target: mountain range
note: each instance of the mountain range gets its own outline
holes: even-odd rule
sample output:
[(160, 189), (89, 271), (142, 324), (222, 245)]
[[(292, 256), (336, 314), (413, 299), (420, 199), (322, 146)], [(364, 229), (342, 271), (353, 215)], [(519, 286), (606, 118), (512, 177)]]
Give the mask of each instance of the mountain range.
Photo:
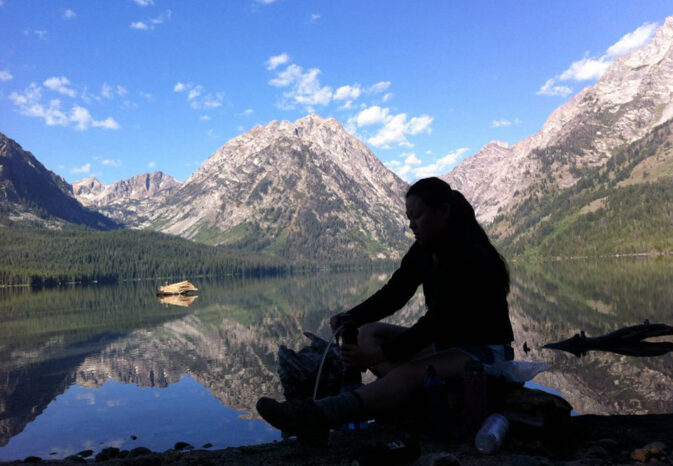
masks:
[[(361, 140), (347, 132), (337, 120), (312, 114), (293, 122), (284, 121), (258, 126), (226, 143), (182, 184), (160, 171), (105, 185), (92, 177), (69, 186), (11, 140), (0, 134), (0, 206), (6, 220), (47, 217), (102, 228), (114, 228), (119, 225), (177, 235), (196, 242), (279, 256), (288, 259), (330, 260), (397, 259), (412, 241), (406, 226), (403, 197), (408, 185), (383, 165)], [(616, 60), (595, 85), (585, 88), (552, 113), (539, 132), (515, 144), (491, 142), (442, 177), (471, 200), (479, 219), (507, 255), (567, 256), (670, 251), (673, 247), (671, 235), (673, 195), (670, 186), (673, 175), (673, 16), (660, 27), (650, 43)]]

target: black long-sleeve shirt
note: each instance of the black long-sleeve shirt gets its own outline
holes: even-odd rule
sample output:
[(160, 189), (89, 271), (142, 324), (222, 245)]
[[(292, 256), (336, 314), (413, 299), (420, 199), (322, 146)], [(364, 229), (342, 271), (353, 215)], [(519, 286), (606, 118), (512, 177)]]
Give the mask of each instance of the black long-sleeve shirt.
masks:
[(388, 360), (395, 362), (405, 359), (434, 342), (440, 348), (446, 348), (460, 344), (502, 344), (511, 342), (513, 338), (506, 297), (508, 289), (503, 283), (502, 271), (481, 248), (467, 252), (459, 249), (434, 254), (415, 242), (403, 259), (399, 268), (379, 291), (348, 312), (358, 325), (376, 321), (392, 314), (406, 304), (422, 283), (426, 302), (427, 312), (411, 327), (383, 345), (382, 350)]

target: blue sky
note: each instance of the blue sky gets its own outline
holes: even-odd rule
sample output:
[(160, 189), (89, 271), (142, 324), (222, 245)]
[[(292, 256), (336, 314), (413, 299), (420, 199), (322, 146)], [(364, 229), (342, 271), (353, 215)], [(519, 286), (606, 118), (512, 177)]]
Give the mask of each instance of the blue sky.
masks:
[(380, 159), (407, 180), (448, 172), (455, 164), (494, 139), (514, 143), (539, 130), (549, 113), (585, 86), (593, 84), (614, 58), (646, 42), (673, 10), (669, 0), (462, 1), (238, 0), (217, 1), (143, 0), (92, 1), (88, 0), (0, 0), (0, 130), (70, 182), (94, 175), (106, 183), (159, 169), (183, 182), (217, 148), (248, 129), (273, 120), (295, 120), (311, 112), (334, 117), (365, 142)]

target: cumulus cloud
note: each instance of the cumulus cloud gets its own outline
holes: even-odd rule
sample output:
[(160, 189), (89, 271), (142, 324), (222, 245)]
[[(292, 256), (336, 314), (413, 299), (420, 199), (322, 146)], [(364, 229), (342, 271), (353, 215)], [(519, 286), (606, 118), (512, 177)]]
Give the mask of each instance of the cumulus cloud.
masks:
[(87, 163), (80, 166), (76, 166), (71, 169), (71, 173), (76, 174), (87, 174), (90, 172), (91, 168), (91, 163)]
[(356, 116), (355, 120), (358, 126), (358, 127), (362, 127), (382, 123), (388, 118), (389, 112), (389, 108), (382, 108), (378, 106), (372, 106), (363, 110)]
[(407, 140), (407, 135), (415, 135), (423, 133), (430, 133), (433, 118), (428, 115), (423, 115), (408, 119), (407, 113), (392, 114), (388, 108), (382, 108), (378, 106), (371, 106), (361, 111), (355, 118), (355, 123), (360, 127), (382, 124), (374, 136), (367, 139), (369, 143), (378, 148), (390, 148), (394, 145), (411, 147), (413, 145)]
[(422, 161), (413, 153), (408, 153), (402, 154), (403, 160), (392, 160), (383, 164), (393, 171), (399, 176), (408, 182), (412, 182), (418, 179), (433, 176), (439, 176), (447, 173), (462, 157), (468, 150), (468, 148), (460, 148), (424, 165)]
[(149, 18), (144, 21), (138, 21), (130, 23), (130, 28), (138, 30), (149, 31), (153, 30), (159, 25), (170, 20), (172, 15), (172, 10), (168, 9), (158, 16), (153, 18)]
[(76, 17), (77, 16), (75, 12), (74, 11), (70, 9), (66, 9), (63, 13), (62, 18), (65, 19), (72, 19)]
[(284, 53), (279, 55), (270, 57), (266, 62), (267, 70), (275, 70), (279, 66), (283, 65), (289, 62), (290, 58), (288, 54)]
[(210, 109), (220, 107), (224, 100), (225, 95), (223, 92), (213, 93), (205, 93), (205, 88), (201, 85), (190, 83), (177, 82), (173, 88), (174, 92), (179, 93), (186, 92), (188, 101), (193, 109)]
[(656, 23), (645, 23), (632, 32), (626, 34), (617, 42), (607, 49), (606, 54), (613, 57), (618, 57), (644, 45), (649, 41), (656, 31), (657, 25)]
[(415, 178), (424, 178), (434, 176), (439, 176), (447, 173), (460, 159), (469, 149), (467, 148), (461, 148), (453, 152), (451, 152), (429, 164), (418, 168), (414, 170)]
[(9, 71), (5, 70), (0, 70), (0, 81), (8, 81), (13, 79), (13, 76)]
[(283, 93), (283, 100), (278, 104), (282, 108), (293, 108), (297, 105), (304, 106), (308, 111), (312, 111), (316, 105), (325, 106), (329, 104), (333, 97), (332, 87), (328, 86), (321, 86), (319, 79), (321, 71), (316, 68), (312, 68), (306, 71), (300, 66), (295, 64), (291, 64), (284, 70), (276, 73), (276, 77), (270, 80), (269, 84), (275, 87), (287, 87), (290, 89)]
[(334, 100), (347, 100), (351, 101), (355, 100), (362, 94), (362, 90), (359, 84), (353, 85), (345, 85), (337, 88), (333, 96)]
[(101, 164), (105, 166), (116, 167), (120, 167), (122, 166), (122, 162), (121, 160), (117, 160), (105, 159), (101, 161)]
[[(106, 129), (118, 129), (119, 125), (113, 118), (109, 117), (104, 120), (94, 120), (87, 109), (79, 105), (73, 105), (69, 113), (66, 113), (61, 107), (61, 101), (57, 99), (52, 99), (46, 105), (42, 101), (42, 87), (32, 82), (23, 92), (14, 92), (10, 94), (9, 99), (17, 108), (21, 115), (43, 119), (47, 126), (67, 126), (74, 123), (76, 129), (80, 130), (84, 130), (90, 127), (98, 127)], [(53, 81), (54, 88), (58, 87)], [(61, 80), (59, 84), (63, 84)]]
[(562, 86), (556, 85), (556, 78), (551, 78), (545, 82), (541, 88), (536, 91), (536, 95), (557, 96), (565, 97), (572, 93), (572, 89), (567, 86)]
[(51, 90), (70, 97), (76, 97), (77, 94), (75, 90), (69, 87), (70, 82), (66, 77), (60, 76), (62, 77), (51, 77), (44, 81), (43, 85), (47, 88)]
[(536, 93), (537, 95), (558, 96), (565, 97), (574, 91), (570, 87), (562, 85), (558, 85), (558, 82), (569, 81), (575, 81), (577, 82), (600, 79), (617, 57), (621, 56), (634, 50), (646, 44), (652, 37), (656, 31), (657, 23), (645, 23), (633, 31), (626, 34), (614, 44), (608, 48), (606, 52), (597, 58), (586, 56), (581, 59), (574, 62), (564, 71), (561, 74), (547, 80), (543, 85)]
[(605, 72), (608, 69), (612, 62), (607, 60), (608, 59), (604, 56), (598, 59), (594, 59), (586, 57), (580, 60), (573, 62), (568, 69), (563, 72), (559, 77), (560, 81), (574, 80), (575, 81), (583, 81), (595, 79), (599, 79)]

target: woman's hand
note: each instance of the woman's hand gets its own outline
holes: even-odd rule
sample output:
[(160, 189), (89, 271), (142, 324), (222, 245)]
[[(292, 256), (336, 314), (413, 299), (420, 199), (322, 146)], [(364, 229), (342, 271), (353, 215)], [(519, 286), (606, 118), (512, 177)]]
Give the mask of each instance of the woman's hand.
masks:
[(331, 317), (330, 320), (330, 326), (333, 332), (335, 332), (343, 323), (347, 316), (345, 312), (342, 312)]
[(366, 369), (385, 361), (385, 356), (380, 348), (377, 348), (373, 350), (366, 350), (357, 345), (349, 344), (343, 344), (341, 347), (341, 359), (345, 365), (357, 367), (361, 369)]

